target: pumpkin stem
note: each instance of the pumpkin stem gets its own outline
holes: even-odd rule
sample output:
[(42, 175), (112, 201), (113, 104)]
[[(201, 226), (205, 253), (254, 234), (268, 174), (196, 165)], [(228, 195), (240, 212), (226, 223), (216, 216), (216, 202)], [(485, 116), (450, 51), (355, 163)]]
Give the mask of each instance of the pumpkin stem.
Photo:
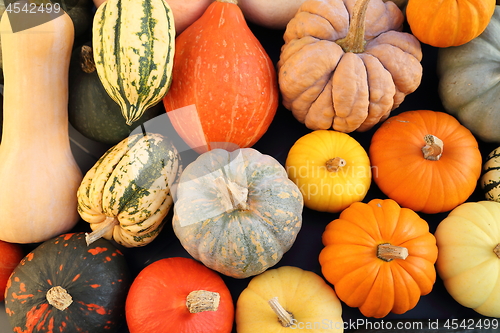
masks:
[(116, 217), (111, 217), (107, 216), (105, 220), (103, 222), (99, 223), (99, 228), (95, 230), (90, 233), (86, 233), (86, 240), (87, 246), (91, 244), (105, 235), (112, 232), (114, 227), (119, 224), (119, 223)]
[(288, 312), (278, 301), (278, 297), (274, 297), (268, 301), (269, 304), (278, 317), (278, 321), (280, 322), (283, 327), (289, 327), (295, 323), (296, 321), (293, 316), (292, 313)]
[(493, 251), (497, 256), (500, 260), (500, 243), (498, 244), (497, 244), (495, 248), (494, 247)]
[(339, 157), (334, 157), (336, 158), (331, 159), (326, 162), (326, 167), (329, 172), (336, 172), (342, 167), (346, 165), (346, 161), (343, 159)]
[(217, 311), (220, 301), (220, 297), (219, 293), (202, 290), (196, 290), (189, 293), (186, 299), (186, 305), (190, 313), (197, 313), (207, 311)]
[(243, 187), (233, 181), (227, 180), (221, 176), (215, 179), (215, 183), (222, 197), (221, 201), (227, 211), (232, 211), (236, 209), (246, 210), (248, 206), (247, 207), (248, 188)]
[(46, 298), (49, 304), (53, 306), (59, 310), (63, 311), (71, 305), (73, 301), (71, 296), (65, 289), (60, 286), (55, 286), (48, 290), (46, 294)]
[(377, 248), (377, 256), (378, 258), (388, 262), (392, 261), (394, 259), (401, 259), (405, 260), (408, 256), (409, 255), (408, 250), (407, 248), (393, 245), (386, 243), (384, 244), (379, 244)]
[(444, 144), (442, 140), (435, 136), (430, 134), (428, 134), (424, 136), (424, 140), (426, 144), (422, 149), (423, 154), (425, 159), (433, 161), (436, 161), (440, 159), (442, 155), (444, 147)]
[(93, 50), (90, 46), (86, 45), (83, 45), (80, 52), (80, 64), (81, 68), (84, 72), (88, 74), (93, 73), (96, 69), (94, 60), (93, 55)]
[(354, 6), (352, 16), (351, 18), (347, 35), (343, 38), (336, 41), (336, 42), (347, 54), (348, 52), (355, 53), (360, 53), (364, 52), (366, 43), (365, 39), (365, 26), (366, 14), (368, 6), (370, 0), (357, 0)]

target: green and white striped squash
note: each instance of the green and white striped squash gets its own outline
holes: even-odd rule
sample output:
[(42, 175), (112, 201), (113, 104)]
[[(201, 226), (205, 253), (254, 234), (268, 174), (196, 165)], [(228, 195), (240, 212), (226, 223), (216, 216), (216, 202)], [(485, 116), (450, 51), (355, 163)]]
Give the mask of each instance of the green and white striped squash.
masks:
[(160, 134), (150, 133), (141, 133), (130, 136), (108, 150), (85, 175), (77, 193), (78, 201), (78, 211), (82, 219), (90, 223), (92, 232), (86, 236), (89, 244), (101, 237), (112, 240), (126, 247), (137, 247), (146, 245), (156, 238), (163, 227), (165, 218), (173, 203), (171, 188), (178, 178), (182, 169), (180, 158), (176, 149), (170, 140)]
[(486, 159), (483, 166), (483, 174), (481, 180), (481, 186), (484, 192), (486, 200), (488, 200), (500, 202), (500, 146), (491, 152)]
[(253, 148), (242, 148), (231, 152), (221, 149), (214, 149), (204, 153), (188, 165), (180, 177), (176, 192), (176, 200), (174, 208), (173, 229), (181, 244), (191, 256), (219, 273), (236, 278), (244, 278), (259, 274), (280, 261), (284, 253), (291, 248), (302, 225), (303, 196), (297, 186), (289, 179), (283, 166), (271, 156), (262, 154)]
[(108, 0), (99, 7), (95, 14), (92, 28), (94, 55), (97, 72), (107, 92), (120, 106), (128, 126), (141, 117), (145, 110), (159, 102), (169, 90), (172, 78), (173, 58), (175, 50), (175, 28), (172, 10), (165, 0)]

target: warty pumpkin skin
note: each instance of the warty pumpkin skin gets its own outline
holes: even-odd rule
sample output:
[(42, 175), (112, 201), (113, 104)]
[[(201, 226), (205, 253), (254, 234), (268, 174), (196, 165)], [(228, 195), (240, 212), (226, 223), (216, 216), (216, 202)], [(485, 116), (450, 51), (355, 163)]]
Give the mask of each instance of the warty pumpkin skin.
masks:
[(342, 306), (334, 290), (316, 273), (291, 266), (284, 266), (269, 270), (252, 278), (248, 285), (240, 294), (236, 306), (236, 333), (286, 333), (294, 330), (312, 333), (326, 333), (330, 332), (339, 333), (343, 332)]
[(324, 247), (320, 253), (319, 260), (324, 278), (332, 283), (339, 298), (349, 306), (358, 308), (364, 316), (381, 318), (392, 312), (400, 315), (415, 307), (421, 296), (430, 293), (436, 280), (435, 264), (438, 254), (435, 237), (430, 233), (428, 223), (410, 209), (402, 208), (392, 199), (374, 199), (367, 203), (356, 202), (344, 210), (337, 219), (328, 224), (322, 236)]
[(438, 273), (450, 295), (459, 303), (464, 306), (473, 309), (484, 316), (500, 318), (500, 298), (498, 297), (500, 288), (500, 203), (491, 201), (481, 201), (477, 202), (467, 202), (455, 208), (438, 226), (435, 233), (439, 250), (439, 255), (436, 265)]
[(158, 260), (142, 269), (131, 285), (126, 302), (126, 318), (130, 333), (222, 333), (230, 333), (233, 327), (234, 313), (234, 307), (231, 294), (223, 279), (215, 272), (194, 259), (179, 257), (173, 257)]
[(422, 75), (422, 67), (420, 63), (422, 53), (419, 41), (411, 34), (400, 32), (405, 17), (393, 1), (371, 0), (307, 0), (302, 4), (294, 18), (288, 24), (284, 36), (285, 43), (282, 48), (278, 65), (279, 86), (283, 99), (283, 105), (290, 110), (297, 119), (311, 129), (332, 129), (343, 132), (365, 131), (389, 116), (390, 112), (402, 103), (406, 95), (416, 90), (420, 84)]
[(465, 44), (481, 34), (488, 24), (493, 14), (496, 2), (495, 0), (409, 0), (406, 9), (406, 17), (412, 33), (415, 36), (422, 42), (435, 47), (443, 48)]
[(374, 175), (373, 179), (382, 192), (402, 206), (417, 211), (430, 214), (449, 211), (468, 199), (475, 189), (482, 170), (482, 159), (477, 140), (467, 128), (463, 126), (452, 116), (446, 113), (428, 110), (415, 110), (404, 112), (389, 118), (375, 132), (370, 143), (369, 154)]
[(190, 147), (200, 153), (217, 148), (229, 150), (251, 147), (263, 136), (272, 122), (278, 106), (279, 91), (277, 85), (276, 71), (273, 63), (263, 47), (248, 26), (242, 13), (235, 0), (217, 0), (212, 2), (203, 15), (176, 38), (176, 50), (174, 58), (172, 86), (163, 100), (165, 108), (175, 130)]
[(127, 264), (123, 254), (104, 238), (89, 246), (85, 243), (85, 233), (68, 233), (56, 237), (41, 244), (25, 256), (9, 278), (6, 294), (5, 305), (8, 319), (14, 332), (46, 333), (50, 332), (71, 333), (77, 332), (90, 333), (116, 332), (125, 319), (124, 312), (126, 295), (131, 281)]
[(496, 6), (495, 11), (488, 25), (482, 34), (467, 43), (460, 46), (439, 49), (437, 60), (437, 71), (439, 79), (438, 92), (444, 108), (449, 113), (453, 115), (479, 139), (483, 141), (500, 143), (500, 113), (497, 108), (500, 103), (499, 75), (500, 71), (498, 64), (500, 60), (500, 41), (497, 37), (500, 33), (500, 7)]
[(185, 168), (180, 178), (176, 193), (177, 198), (174, 206), (173, 229), (181, 244), (192, 257), (202, 262), (207, 266), (223, 274), (236, 278), (244, 278), (258, 274), (277, 263), (293, 244), (302, 225), (303, 198), (297, 186), (288, 178), (284, 167), (271, 156), (262, 154), (253, 148), (243, 148), (231, 152), (221, 149), (214, 149), (203, 154)]
[(74, 227), (78, 221), (76, 191), (82, 179), (82, 174), (72, 154), (68, 131), (68, 70), (74, 36), (74, 26), (66, 13), (35, 27), (13, 33), (8, 15), (2, 15), (0, 26), (3, 56), (5, 85), (4, 94), (2, 142), (0, 148), (0, 239), (8, 242), (19, 243), (35, 243), (47, 240)]

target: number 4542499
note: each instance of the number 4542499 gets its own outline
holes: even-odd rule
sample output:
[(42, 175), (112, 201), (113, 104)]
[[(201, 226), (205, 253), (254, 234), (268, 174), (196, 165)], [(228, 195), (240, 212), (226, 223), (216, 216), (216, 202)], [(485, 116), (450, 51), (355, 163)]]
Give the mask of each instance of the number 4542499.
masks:
[(48, 13), (58, 13), (62, 10), (59, 3), (50, 3), (52, 2), (38, 4), (26, 2), (22, 1), (22, 2), (16, 1), (18, 2), (13, 2), (9, 3), (5, 9), (7, 13), (17, 14), (21, 13), (25, 14)]
[(495, 330), (499, 328), (499, 320), (495, 318), (489, 319), (491, 318), (486, 318), (482, 319), (450, 319), (446, 320), (444, 324), (443, 323), (444, 328), (449, 329), (491, 329)]

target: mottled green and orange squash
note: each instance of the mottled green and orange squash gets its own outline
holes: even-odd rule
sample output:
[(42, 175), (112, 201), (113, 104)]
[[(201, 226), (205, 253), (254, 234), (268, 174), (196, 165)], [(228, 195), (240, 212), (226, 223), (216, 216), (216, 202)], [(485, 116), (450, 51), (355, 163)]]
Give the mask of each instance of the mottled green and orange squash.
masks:
[(9, 278), (5, 295), (5, 304), (8, 320), (14, 332), (46, 333), (51, 332), (65, 333), (84, 332), (100, 333), (105, 332), (114, 332), (124, 321), (124, 309), (127, 292), (131, 282), (129, 270), (123, 254), (110, 242), (102, 238), (87, 247), (84, 233), (68, 233), (56, 237), (41, 244), (25, 256)]
[(223, 274), (237, 278), (244, 278), (258, 274), (277, 263), (293, 244), (302, 224), (303, 197), (297, 186), (289, 179), (283, 166), (271, 156), (262, 154), (253, 148), (243, 148), (231, 152), (221, 149), (215, 149), (201, 155), (184, 170), (180, 178), (176, 193), (177, 199), (174, 208), (173, 226), (175, 234), (189, 254), (209, 267)]

